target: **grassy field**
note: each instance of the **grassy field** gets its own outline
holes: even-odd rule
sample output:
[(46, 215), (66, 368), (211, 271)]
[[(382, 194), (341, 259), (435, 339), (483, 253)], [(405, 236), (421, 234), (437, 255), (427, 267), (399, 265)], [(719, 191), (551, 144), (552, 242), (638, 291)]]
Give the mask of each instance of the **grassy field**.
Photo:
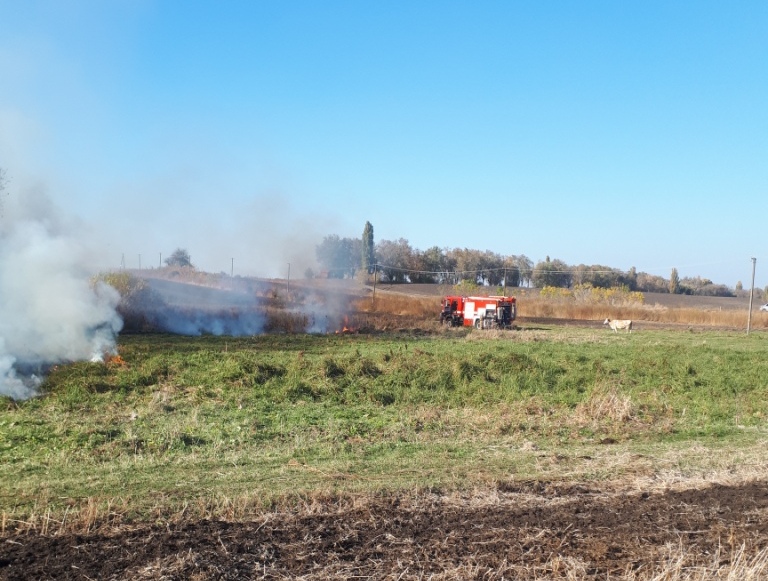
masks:
[(629, 478), (692, 477), (714, 473), (765, 473), (764, 449), (768, 432), (768, 337), (764, 333), (656, 331), (617, 335), (600, 328), (540, 327), (510, 332), (469, 332), (459, 329), (430, 334), (404, 333), (260, 336), (245, 338), (128, 335), (120, 337), (119, 356), (105, 364), (84, 362), (53, 368), (44, 384), (45, 395), (22, 402), (3, 400), (0, 419), (0, 504), (2, 533), (86, 531), (106, 525), (203, 517), (242, 518), (266, 507), (306, 502), (314, 496), (431, 489), (466, 490), (494, 483), (525, 479), (607, 482)]

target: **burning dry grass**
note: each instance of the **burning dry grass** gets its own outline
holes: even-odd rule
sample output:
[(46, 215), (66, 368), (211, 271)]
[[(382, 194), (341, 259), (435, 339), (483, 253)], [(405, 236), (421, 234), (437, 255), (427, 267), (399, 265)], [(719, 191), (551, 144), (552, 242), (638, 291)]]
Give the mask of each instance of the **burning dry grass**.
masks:
[(110, 355), (106, 356), (105, 361), (104, 361), (106, 365), (112, 368), (123, 368), (127, 367), (127, 363), (119, 354)]

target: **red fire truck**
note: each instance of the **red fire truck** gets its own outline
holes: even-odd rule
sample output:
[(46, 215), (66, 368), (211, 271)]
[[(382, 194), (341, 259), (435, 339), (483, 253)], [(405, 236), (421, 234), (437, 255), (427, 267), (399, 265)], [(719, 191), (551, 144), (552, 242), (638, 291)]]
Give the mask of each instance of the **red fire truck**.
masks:
[(445, 296), (442, 301), (442, 309), (440, 317), (441, 323), (451, 326), (473, 326), (478, 329), (505, 329), (512, 328), (516, 315), (516, 297), (493, 296), (481, 297)]

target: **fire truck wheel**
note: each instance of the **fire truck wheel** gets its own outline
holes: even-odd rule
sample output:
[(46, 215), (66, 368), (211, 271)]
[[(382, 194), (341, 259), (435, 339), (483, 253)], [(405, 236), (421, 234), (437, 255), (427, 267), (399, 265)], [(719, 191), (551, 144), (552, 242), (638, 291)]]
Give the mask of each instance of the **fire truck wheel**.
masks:
[(480, 319), (476, 319), (474, 323), (475, 328), (477, 329), (481, 329), (482, 327), (482, 323)]

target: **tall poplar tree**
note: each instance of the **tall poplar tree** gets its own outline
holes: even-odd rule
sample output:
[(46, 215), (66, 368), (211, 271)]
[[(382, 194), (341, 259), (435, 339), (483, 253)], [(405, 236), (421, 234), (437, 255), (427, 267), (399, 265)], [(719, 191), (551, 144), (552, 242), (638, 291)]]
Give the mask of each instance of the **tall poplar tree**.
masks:
[(361, 264), (363, 272), (370, 273), (373, 271), (373, 267), (375, 263), (375, 255), (374, 234), (373, 227), (370, 222), (366, 221), (362, 236), (362, 260)]
[(678, 294), (680, 291), (680, 280), (677, 268), (672, 268), (670, 277), (669, 286), (669, 292), (672, 294)]

